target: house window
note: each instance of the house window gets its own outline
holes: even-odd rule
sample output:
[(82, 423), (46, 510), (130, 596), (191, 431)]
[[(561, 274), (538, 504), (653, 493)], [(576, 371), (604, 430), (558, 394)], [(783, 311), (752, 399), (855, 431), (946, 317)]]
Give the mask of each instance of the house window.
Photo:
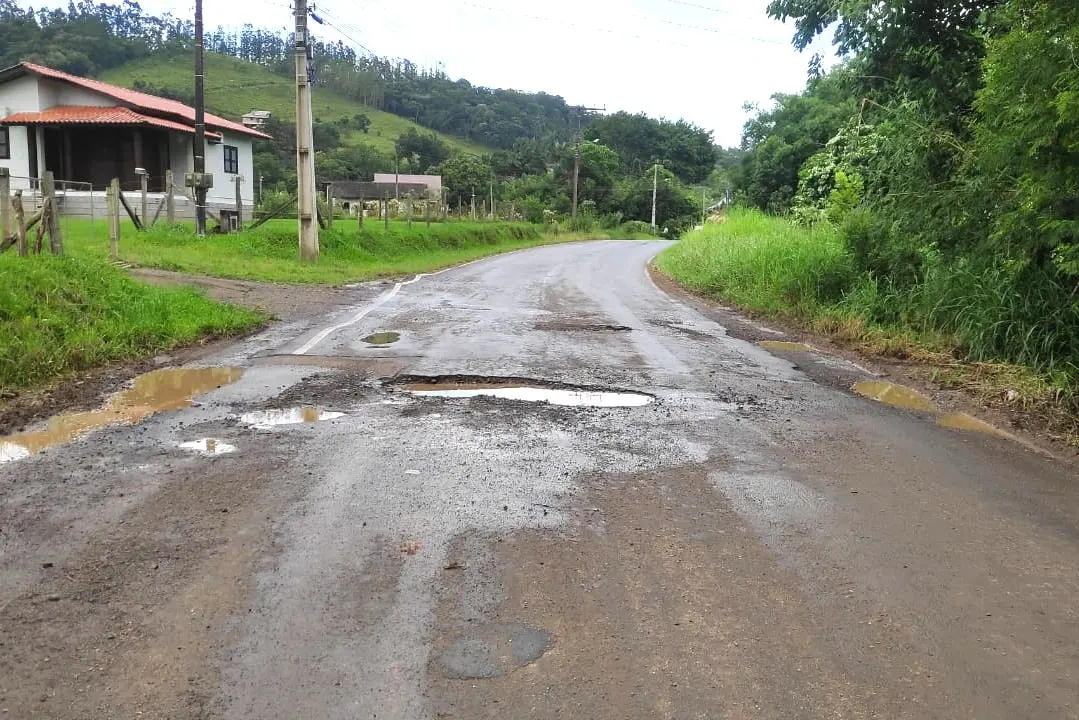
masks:
[(224, 172), (231, 174), (239, 174), (239, 157), (238, 148), (234, 146), (228, 146), (223, 146), (224, 158)]
[(10, 159), (10, 140), (8, 127), (4, 126), (0, 126), (0, 159)]

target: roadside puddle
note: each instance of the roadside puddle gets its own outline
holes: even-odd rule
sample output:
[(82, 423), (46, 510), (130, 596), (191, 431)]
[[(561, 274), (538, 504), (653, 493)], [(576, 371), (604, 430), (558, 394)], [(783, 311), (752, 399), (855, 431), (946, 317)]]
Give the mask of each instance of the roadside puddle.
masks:
[(558, 406), (611, 408), (620, 407), (641, 407), (653, 402), (654, 398), (648, 395), (636, 393), (615, 392), (549, 388), (537, 386), (488, 383), (431, 384), (421, 383), (414, 383), (403, 386), (407, 391), (416, 396), (423, 397), (458, 398), (469, 398), (481, 396), (526, 402), (545, 403)]
[(214, 438), (204, 438), (199, 440), (179, 443), (181, 449), (193, 451), (208, 456), (214, 456), (233, 453), (238, 449), (234, 446)]
[(48, 421), (44, 429), (0, 438), (0, 463), (21, 459), (52, 446), (68, 442), (85, 433), (108, 426), (123, 424), (133, 424), (157, 413), (191, 407), (196, 396), (238, 381), (243, 373), (243, 368), (227, 367), (204, 368), (168, 368), (155, 371), (136, 378), (132, 387), (114, 395), (103, 409), (58, 416)]
[(799, 352), (812, 352), (814, 349), (810, 346), (803, 343), (780, 341), (764, 341), (757, 344), (764, 349), (776, 351)]
[(882, 381), (865, 381), (854, 384), (852, 390), (857, 393), (871, 399), (891, 406), (914, 411), (932, 412), (937, 409), (929, 398), (911, 388)]
[(945, 428), (964, 431), (981, 433), (1004, 438), (1012, 438), (1012, 436), (990, 424), (964, 413), (954, 413), (940, 417), (937, 421), (938, 425)]
[(370, 335), (362, 339), (362, 342), (377, 347), (383, 347), (391, 345), (398, 342), (401, 336), (399, 332), (382, 332)]
[(310, 424), (344, 417), (345, 413), (327, 411), (312, 407), (259, 411), (244, 414), (239, 417), (240, 422), (255, 429), (266, 430), (285, 425)]

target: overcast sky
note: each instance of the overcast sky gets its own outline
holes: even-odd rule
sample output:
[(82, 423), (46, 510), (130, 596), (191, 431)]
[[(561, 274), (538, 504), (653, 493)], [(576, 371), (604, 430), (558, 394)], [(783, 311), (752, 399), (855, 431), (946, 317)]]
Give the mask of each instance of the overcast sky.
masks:
[[(827, 48), (827, 42), (800, 54), (790, 44), (793, 28), (766, 17), (767, 0), (552, 0), (541, 2), (502, 0), (314, 0), (319, 13), (350, 37), (342, 37), (330, 27), (313, 27), (324, 38), (362, 44), (378, 55), (406, 58), (426, 68), (441, 65), (450, 76), (486, 86), (553, 93), (574, 104), (645, 113), (674, 120), (682, 118), (714, 131), (717, 144), (737, 145), (746, 116), (741, 106), (747, 101), (765, 104), (774, 92), (796, 92), (804, 86), (809, 59), (814, 51)], [(203, 0), (207, 26), (240, 27), (244, 23), (282, 30), (292, 24), (289, 0)], [(155, 14), (168, 11), (180, 17), (193, 17), (193, 0), (142, 0), (143, 8)]]

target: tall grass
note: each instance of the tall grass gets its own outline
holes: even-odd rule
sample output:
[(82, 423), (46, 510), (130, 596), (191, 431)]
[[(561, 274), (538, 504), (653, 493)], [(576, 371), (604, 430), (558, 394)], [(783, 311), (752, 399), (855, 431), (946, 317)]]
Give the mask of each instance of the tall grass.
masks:
[(750, 309), (768, 312), (810, 315), (841, 298), (855, 273), (837, 232), (830, 226), (823, 224), (808, 229), (794, 225), (785, 220), (749, 210), (732, 210), (723, 222), (708, 225), (687, 235), (683, 240), (660, 255), (658, 263), (662, 270), (692, 289), (730, 300)]
[[(368, 221), (361, 232), (355, 220), (338, 220), (332, 230), (320, 230), (320, 260), (314, 264), (299, 263), (295, 220), (272, 221), (255, 230), (231, 235), (196, 236), (189, 226), (158, 227), (141, 234), (126, 226), (120, 245), (121, 258), (141, 266), (222, 277), (278, 282), (339, 284), (393, 275), (422, 272), (497, 253), (551, 242), (532, 225), (524, 223), (455, 222), (426, 224), (416, 221), (410, 230), (404, 222), (393, 222), (387, 232), (379, 221)], [(79, 226), (74, 220), (67, 244), (73, 254), (104, 259), (108, 251), (104, 223)]]
[(209, 334), (230, 335), (259, 324), (262, 319), (257, 313), (211, 301), (190, 289), (163, 289), (138, 283), (107, 263), (68, 257), (36, 256), (21, 258), (9, 253), (0, 256), (0, 392), (22, 389), (73, 372), (117, 360), (158, 352)]
[(971, 360), (1003, 362), (1024, 366), (1044, 376), (1049, 384), (1078, 396), (1079, 376), (1079, 298), (1058, 277), (1029, 266), (1015, 265), (990, 257), (945, 261), (937, 252), (925, 251), (920, 277), (912, 284), (900, 286), (857, 271), (838, 231), (826, 224), (808, 228), (752, 210), (734, 210), (725, 221), (690, 233), (683, 241), (664, 252), (657, 261), (661, 269), (690, 288), (726, 299), (752, 310), (819, 321), (818, 328), (845, 325), (890, 333), (897, 337), (913, 337), (933, 348), (947, 347), (954, 355)]

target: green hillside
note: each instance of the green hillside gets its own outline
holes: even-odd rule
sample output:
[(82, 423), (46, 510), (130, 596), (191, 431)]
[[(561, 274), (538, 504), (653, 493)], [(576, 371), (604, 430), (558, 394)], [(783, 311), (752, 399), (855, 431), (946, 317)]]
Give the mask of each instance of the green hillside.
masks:
[[(289, 78), (277, 75), (264, 67), (223, 55), (210, 53), (205, 58), (207, 110), (236, 120), (253, 109), (270, 110), (278, 119), (295, 122), (295, 89)], [(343, 134), (342, 143), (348, 146), (365, 144), (392, 155), (395, 140), (411, 128), (426, 132), (432, 132), (402, 117), (374, 109), (316, 87), (313, 96), (313, 113), (316, 120), (327, 122), (342, 118), (352, 118), (359, 112), (371, 119), (370, 131), (366, 134), (353, 129)], [(132, 87), (138, 81), (179, 93), (191, 94), (192, 88), (192, 68), (186, 59), (159, 56), (140, 60), (102, 73), (100, 80), (125, 87)], [(457, 138), (437, 133), (452, 149), (474, 154), (488, 154), (491, 149)]]

